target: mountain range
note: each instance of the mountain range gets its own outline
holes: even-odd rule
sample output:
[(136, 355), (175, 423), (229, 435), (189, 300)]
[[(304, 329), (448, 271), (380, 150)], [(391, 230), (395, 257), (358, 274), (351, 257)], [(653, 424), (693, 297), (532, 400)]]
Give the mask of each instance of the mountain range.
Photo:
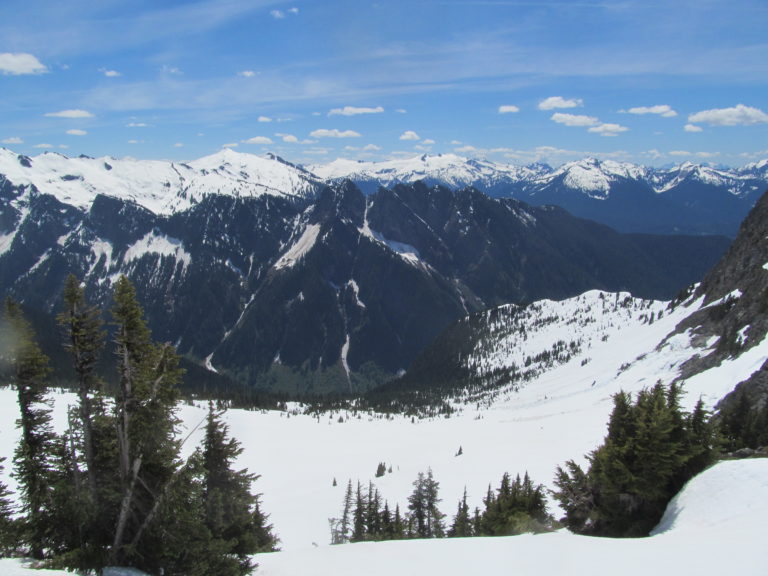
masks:
[(74, 273), (83, 279), (90, 300), (109, 308), (112, 284), (121, 273), (134, 280), (156, 338), (175, 343), (183, 355), (209, 370), (253, 387), (299, 393), (359, 392), (403, 372), (437, 334), (464, 315), (502, 304), (566, 298), (590, 289), (625, 290), (640, 297), (669, 299), (687, 284), (701, 278), (727, 248), (728, 239), (714, 236), (655, 236), (620, 233), (552, 206), (536, 207), (513, 198), (492, 197), (470, 186), (456, 190), (426, 181), (393, 185), (365, 194), (350, 180), (330, 181), (274, 156), (263, 158), (226, 151), (186, 164), (64, 156), (49, 153), (31, 159), (2, 149), (0, 159), (0, 292), (16, 296), (33, 310), (56, 312), (65, 275)]
[(608, 160), (602, 161), (592, 158), (566, 163), (556, 169), (544, 164), (521, 166), (500, 164), (485, 160), (474, 160), (448, 154), (378, 162), (361, 162), (338, 160), (329, 164), (308, 167), (312, 172), (329, 181), (350, 179), (366, 192), (372, 192), (381, 186), (388, 188), (400, 183), (423, 182), (455, 189), (471, 186), (494, 197), (514, 197), (534, 205), (558, 205), (578, 216), (602, 222), (622, 232), (684, 234), (722, 234), (734, 237), (740, 223), (756, 200), (768, 187), (768, 160), (749, 164), (737, 169), (711, 167), (686, 163), (669, 168), (654, 168)]

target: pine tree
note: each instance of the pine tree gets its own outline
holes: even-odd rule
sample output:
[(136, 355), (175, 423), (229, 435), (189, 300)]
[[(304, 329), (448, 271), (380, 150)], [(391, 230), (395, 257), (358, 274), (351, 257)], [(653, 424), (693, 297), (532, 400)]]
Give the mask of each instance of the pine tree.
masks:
[(367, 508), (367, 502), (360, 483), (358, 480), (357, 486), (354, 510), (353, 513), (353, 519), (352, 534), (350, 538), (350, 542), (359, 542), (364, 540), (366, 535), (367, 520), (366, 516)]
[(414, 525), (415, 538), (438, 538), (443, 537), (445, 532), (443, 522), (444, 515), (439, 509), (438, 505), (441, 500), (438, 493), (439, 489), (439, 484), (434, 478), (431, 468), (429, 468), (426, 476), (420, 471), (413, 484), (414, 490), (408, 499), (408, 505)]
[(56, 437), (52, 429), (49, 402), (46, 398), (46, 380), (49, 373), (48, 358), (44, 355), (35, 341), (33, 330), (24, 317), (19, 304), (9, 298), (5, 302), (6, 329), (11, 331), (16, 346), (11, 358), (14, 369), (14, 383), (17, 391), (20, 417), (16, 424), (21, 430), (21, 439), (14, 456), (14, 476), (19, 485), (21, 501), (23, 541), (29, 545), (31, 555), (36, 558), (43, 558), (45, 550), (51, 547), (50, 536), (54, 514), (49, 486), (54, 482), (54, 457)]

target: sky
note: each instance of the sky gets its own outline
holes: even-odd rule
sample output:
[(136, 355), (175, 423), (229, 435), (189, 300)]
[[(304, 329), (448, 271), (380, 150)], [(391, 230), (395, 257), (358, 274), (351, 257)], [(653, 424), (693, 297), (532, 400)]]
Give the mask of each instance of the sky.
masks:
[(46, 152), (186, 161), (227, 148), (258, 154), (273, 153), (301, 164), (325, 163), (338, 158), (376, 160), (444, 153), (516, 164), (547, 162), (554, 165), (588, 156), (659, 166), (687, 161), (735, 166), (768, 158), (768, 3), (763, 0), (386, 0), (197, 0), (2, 0), (0, 14), (0, 145), (30, 156)]

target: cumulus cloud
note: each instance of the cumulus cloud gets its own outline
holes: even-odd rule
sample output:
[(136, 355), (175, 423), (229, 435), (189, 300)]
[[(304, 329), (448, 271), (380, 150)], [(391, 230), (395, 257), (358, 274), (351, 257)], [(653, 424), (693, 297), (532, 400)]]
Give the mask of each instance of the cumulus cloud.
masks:
[(42, 149), (51, 149), (55, 147), (51, 144), (47, 143), (43, 143), (32, 146), (35, 148)]
[(560, 96), (552, 96), (554, 97), (549, 97), (539, 102), (538, 107), (539, 110), (545, 110), (569, 108), (581, 107), (583, 104), (583, 100), (579, 99), (566, 99)]
[(435, 143), (435, 141), (431, 139), (426, 139), (422, 141), (422, 144), (427, 145), (434, 145)]
[(274, 143), (270, 138), (262, 136), (257, 136), (243, 141), (243, 143), (247, 144), (251, 144), (266, 145)]
[(79, 109), (70, 109), (56, 112), (46, 113), (45, 116), (48, 117), (52, 117), (72, 119), (91, 118), (95, 116), (88, 111)]
[(283, 142), (288, 143), (297, 143), (299, 142), (298, 138), (294, 135), (291, 134), (277, 133), (276, 136), (282, 139)]
[(699, 126), (689, 123), (684, 126), (684, 130), (685, 132), (694, 133), (702, 132), (704, 130)]
[(66, 131), (67, 135), (82, 136), (87, 135), (87, 131), (79, 129), (71, 129)]
[(414, 131), (412, 131), (408, 130), (410, 131), (405, 131), (399, 138), (400, 140), (407, 141), (416, 141), (420, 140), (420, 139), (419, 135)]
[(407, 110), (402, 108), (398, 108), (400, 109), (396, 109), (395, 112), (401, 114), (406, 114), (407, 112)]
[(256, 75), (255, 71), (251, 70), (245, 70), (237, 72), (238, 77), (239, 76), (249, 78), (253, 77)]
[(272, 118), (264, 116), (259, 116), (258, 118), (258, 122), (263, 123), (267, 123), (272, 122)]
[(718, 109), (705, 110), (689, 115), (688, 119), (689, 123), (703, 123), (715, 126), (744, 126), (762, 123), (768, 123), (768, 114), (757, 108), (747, 106), (739, 104), (734, 107)]
[(36, 57), (31, 54), (25, 53), (0, 53), (0, 73), (7, 75), (30, 75), (46, 73), (48, 71), (47, 67), (40, 62)]
[(551, 121), (571, 127), (585, 127), (596, 126), (600, 124), (599, 120), (594, 117), (583, 115), (576, 115), (564, 113), (554, 113), (551, 117)]
[(119, 77), (123, 75), (118, 71), (109, 69), (107, 69), (102, 68), (98, 70), (104, 74), (104, 76), (112, 78), (115, 77)]
[(629, 130), (629, 128), (613, 123), (603, 123), (596, 126), (593, 126), (588, 129), (588, 131), (593, 133), (597, 133), (603, 136), (615, 136), (620, 133), (625, 132)]
[(143, 122), (131, 122), (127, 124), (126, 127), (146, 127), (149, 125)]
[(466, 146), (459, 147), (454, 149), (454, 151), (460, 154), (464, 154), (476, 152), (477, 148), (473, 146), (469, 145), (464, 145)]
[(500, 114), (515, 113), (519, 112), (519, 107), (512, 105), (501, 105), (498, 109), (498, 113)]
[(23, 140), (21, 138), (17, 137), (8, 137), (10, 138), (3, 139), (2, 142), (4, 144), (23, 144)]
[(311, 132), (310, 136), (314, 138), (348, 138), (361, 137), (361, 134), (355, 131), (351, 130), (347, 130), (341, 131), (337, 129), (319, 129)]
[(143, 140), (142, 140), (131, 139), (127, 141), (127, 143), (132, 144), (139, 144), (143, 143)]
[(344, 106), (346, 107), (333, 109), (329, 111), (328, 116), (341, 115), (346, 116), (350, 116), (366, 114), (376, 114), (384, 112), (384, 108), (380, 106), (376, 107), (362, 107)]
[(184, 143), (178, 142), (174, 144), (175, 149), (176, 148), (179, 148), (184, 147)]
[(226, 143), (222, 145), (222, 148), (234, 148), (238, 147), (239, 144), (236, 142), (229, 142), (231, 143)]
[(659, 115), (663, 117), (673, 117), (677, 116), (677, 112), (668, 105), (654, 105), (656, 106), (644, 107), (634, 107), (626, 110), (626, 113), (637, 115), (645, 115), (650, 114)]
[(273, 18), (278, 19), (283, 19), (285, 18), (285, 14), (283, 11), (275, 9), (275, 10), (270, 11), (270, 14)]

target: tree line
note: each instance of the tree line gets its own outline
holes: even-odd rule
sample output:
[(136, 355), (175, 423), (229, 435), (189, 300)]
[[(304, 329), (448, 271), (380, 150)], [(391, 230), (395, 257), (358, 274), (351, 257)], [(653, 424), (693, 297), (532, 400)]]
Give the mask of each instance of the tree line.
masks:
[(487, 494), (483, 501), (484, 509), (476, 507), (470, 515), (466, 490), (458, 504), (457, 511), (450, 525), (446, 528), (445, 515), (440, 510), (439, 484), (430, 468), (427, 473), (419, 472), (403, 514), (398, 503), (393, 509), (370, 481), (366, 490), (358, 480), (355, 491), (351, 479), (347, 483), (340, 517), (329, 519), (332, 544), (374, 541), (431, 538), (512, 535), (527, 532), (540, 532), (552, 530), (556, 524), (547, 509), (545, 491), (542, 485), (535, 485), (527, 473), (522, 480), (518, 474), (513, 482), (508, 472), (503, 475), (499, 488), (494, 492), (489, 485)]
[(100, 312), (87, 302), (77, 277), (69, 276), (63, 291), (64, 308), (57, 318), (75, 371), (77, 404), (69, 410), (66, 432), (54, 433), (46, 383), (50, 365), (18, 303), (8, 298), (5, 303), (2, 341), (12, 344), (4, 354), (11, 369), (11, 380), (18, 394), (20, 440), (14, 454), (12, 474), (18, 485), (19, 514), (15, 516), (6, 485), (0, 485), (0, 543), (3, 552), (29, 555), (51, 566), (96, 573), (108, 565), (131, 566), (151, 573), (234, 576), (251, 573), (253, 553), (274, 550), (278, 541), (250, 486), (258, 477), (245, 470), (234, 470), (233, 463), (242, 450), (238, 441), (230, 436), (221, 412), (210, 402), (201, 445), (187, 459), (182, 459), (177, 411), (182, 373), (174, 346), (153, 341), (133, 286), (123, 275), (115, 284), (111, 314), (112, 364), (119, 377), (115, 393), (109, 397), (95, 367), (108, 342)]

